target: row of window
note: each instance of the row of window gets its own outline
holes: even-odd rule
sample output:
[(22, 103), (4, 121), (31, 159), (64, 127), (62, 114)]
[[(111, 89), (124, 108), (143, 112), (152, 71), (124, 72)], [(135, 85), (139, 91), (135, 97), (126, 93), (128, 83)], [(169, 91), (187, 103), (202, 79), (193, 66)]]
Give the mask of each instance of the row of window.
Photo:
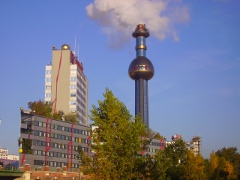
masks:
[[(78, 159), (78, 156), (80, 155), (76, 154), (72, 154), (72, 155), (70, 154), (59, 152), (48, 151), (48, 152), (40, 150), (33, 150), (33, 154), (36, 155), (44, 156), (46, 155), (50, 157), (65, 158), (74, 159)], [(86, 147), (85, 150), (86, 148), (85, 152), (89, 152), (88, 151), (90, 152), (90, 148), (89, 151)]]
[[(45, 74), (52, 74), (52, 70), (47, 70), (46, 69)], [(77, 71), (75, 70), (70, 70), (70, 74), (77, 74)], [(82, 79), (81, 77), (80, 80), (84, 87), (86, 88), (86, 84), (85, 83)], [(51, 82), (51, 78), (49, 78), (48, 81), (45, 82)], [(75, 80), (70, 78), (70, 81), (77, 81)]]
[[(49, 96), (49, 98), (53, 95), (50, 93), (45, 93), (45, 98), (48, 98)], [(77, 96), (76, 93), (70, 93), (70, 97), (76, 97)], [(85, 98), (84, 97), (84, 99), (85, 99)]]
[[(75, 137), (68, 136), (60, 134), (52, 133), (51, 134), (51, 138), (70, 141), (81, 143), (86, 143), (87, 145), (88, 141), (87, 139), (86, 139)], [(34, 131), (34, 135), (36, 136), (45, 137), (47, 136), (48, 138), (50, 133), (48, 133), (40, 131)]]
[[(48, 161), (47, 160), (47, 165), (53, 167), (60, 167), (67, 166), (67, 163), (63, 162)], [(44, 162), (46, 161), (38, 160), (34, 160), (34, 165), (39, 165), (40, 166), (45, 165)], [(73, 163), (72, 166), (72, 168), (79, 168), (79, 164), (77, 164)]]
[(151, 152), (155, 153), (160, 150), (158, 149), (148, 148), (147, 147), (146, 152)]
[(153, 146), (156, 146), (165, 147), (165, 143), (163, 142), (151, 142), (152, 147)]
[[(63, 149), (67, 149), (68, 145), (67, 144), (59, 143), (52, 142), (48, 142), (47, 144), (49, 147)], [(46, 146), (46, 142), (44, 141), (37, 140), (33, 140), (33, 145), (40, 146)], [(85, 139), (81, 139), (81, 142), (77, 142), (79, 143), (83, 143), (87, 144), (87, 142), (91, 143), (92, 142)], [(78, 146), (72, 146), (69, 148), (77, 149)]]
[[(90, 135), (90, 132), (86, 130), (82, 130), (69, 127), (62, 126), (60, 125), (52, 124), (51, 127), (53, 129), (62, 131), (71, 132), (78, 134), (80, 134), (88, 136)], [(44, 122), (38, 121), (34, 121), (34, 126), (45, 127), (46, 127), (46, 123)], [(48, 123), (48, 127), (50, 127), (50, 123)]]
[(135, 67), (134, 65), (134, 70), (147, 70), (149, 68), (145, 65), (136, 65)]

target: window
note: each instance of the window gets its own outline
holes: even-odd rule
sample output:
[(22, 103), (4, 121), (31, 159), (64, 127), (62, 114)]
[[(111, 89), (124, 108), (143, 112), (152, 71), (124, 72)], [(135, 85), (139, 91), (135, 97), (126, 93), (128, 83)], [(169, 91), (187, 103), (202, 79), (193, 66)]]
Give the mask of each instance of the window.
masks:
[(50, 85), (46, 85), (45, 88), (47, 90), (51, 89), (51, 86)]
[(37, 150), (33, 150), (33, 154), (36, 155), (37, 155)]
[(76, 112), (76, 108), (70, 108), (70, 112)]
[(46, 70), (45, 74), (46, 73), (47, 74), (51, 74), (53, 72), (50, 70)]
[(75, 77), (70, 77), (70, 81), (72, 82), (76, 82), (77, 80), (77, 78)]
[(138, 65), (134, 67), (134, 70), (147, 70), (149, 68), (145, 65)]
[(71, 69), (70, 74), (76, 74), (76, 70), (72, 70)]
[(36, 136), (39, 136), (39, 131), (34, 131), (34, 135)]
[(76, 89), (78, 87), (75, 85), (70, 85), (70, 89)]
[(51, 78), (47, 78), (46, 77), (45, 82), (51, 82), (52, 81)]
[(69, 104), (72, 105), (76, 105), (76, 101), (70, 101)]
[(74, 129), (74, 133), (79, 134), (79, 130), (78, 129)]
[(72, 93), (71, 92), (70, 97), (76, 97), (76, 93)]
[(45, 98), (50, 98), (51, 97), (51, 93), (45, 93)]
[(53, 124), (52, 128), (55, 129), (57, 129), (57, 125), (55, 124)]

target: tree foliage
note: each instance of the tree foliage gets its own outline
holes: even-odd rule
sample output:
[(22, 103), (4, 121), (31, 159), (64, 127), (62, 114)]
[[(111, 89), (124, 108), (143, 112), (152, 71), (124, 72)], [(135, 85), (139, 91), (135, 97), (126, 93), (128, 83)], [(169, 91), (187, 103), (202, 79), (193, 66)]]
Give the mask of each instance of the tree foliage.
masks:
[(44, 102), (40, 100), (36, 101), (30, 102), (28, 102), (28, 108), (32, 111), (30, 112), (36, 114), (40, 116), (49, 117), (58, 120), (64, 120), (68, 122), (77, 123), (78, 123), (77, 119), (77, 115), (76, 112), (70, 112), (67, 114), (66, 114), (61, 110), (57, 110), (59, 111), (53, 112), (53, 110), (52, 105), (47, 102)]
[(78, 123), (77, 116), (76, 112), (71, 112), (65, 115), (64, 116), (64, 120), (68, 122), (77, 123)]
[(205, 170), (205, 165), (204, 158), (199, 154), (195, 156), (191, 151), (188, 151), (187, 153), (187, 157), (183, 166), (183, 174), (181, 178), (181, 179), (188, 180), (206, 180), (207, 178), (207, 177), (204, 170)]
[(141, 160), (141, 156), (138, 156), (142, 150), (142, 146), (143, 142), (140, 137), (145, 135), (145, 127), (142, 121), (139, 117), (133, 118), (129, 112), (124, 104), (117, 99), (109, 89), (106, 89), (103, 101), (98, 101), (99, 107), (93, 106), (91, 111), (90, 118), (94, 123), (93, 124), (97, 127), (93, 133), (93, 140), (92, 151), (94, 151), (94, 155), (90, 163), (88, 158), (83, 157), (83, 163), (85, 171), (86, 172), (94, 174), (93, 179), (103, 179), (105, 180), (110, 179), (112, 180), (117, 179), (132, 179), (136, 178), (140, 175), (137, 170), (138, 165)]
[(183, 175), (184, 171), (184, 164), (185, 164), (187, 160), (187, 156), (188, 150), (185, 143), (182, 139), (177, 139), (179, 140), (175, 140), (172, 144), (169, 144), (164, 150), (164, 156), (168, 169), (167, 167), (166, 173), (168, 178), (178, 180), (179, 178), (180, 180)]
[(96, 127), (92, 133), (92, 142), (91, 149), (94, 154), (93, 157), (87, 157), (81, 147), (79, 147), (79, 157), (84, 173), (90, 175), (92, 179), (105, 180), (117, 180), (121, 179), (142, 180), (214, 180), (222, 179), (227, 180), (233, 180), (237, 179), (239, 163), (239, 155), (236, 148), (224, 148), (215, 152), (217, 153), (212, 152), (209, 159), (204, 159), (200, 154), (194, 155), (187, 147), (185, 142), (181, 139), (176, 140), (166, 146), (163, 150), (159, 150), (154, 157), (147, 154), (143, 156), (141, 153), (151, 141), (152, 138), (160, 139), (164, 138), (159, 133), (155, 133), (150, 129), (145, 129), (145, 126), (138, 115), (134, 119), (123, 103), (118, 100), (109, 89), (106, 89), (103, 101), (98, 101), (98, 107), (93, 105), (89, 118), (94, 122), (92, 127)]
[(233, 164), (228, 161), (223, 157), (218, 156), (218, 155), (213, 152), (210, 154), (210, 158), (209, 161), (206, 161), (206, 165), (208, 169), (206, 175), (207, 173), (208, 179), (216, 180), (215, 179), (237, 180), (237, 174), (234, 170), (234, 168)]
[[(226, 161), (225, 164), (225, 170), (227, 170), (231, 176), (231, 178), (236, 178), (240, 179), (240, 155), (237, 151), (239, 150), (235, 147), (225, 148), (225, 147), (221, 149), (215, 152), (215, 153), (218, 157), (222, 159), (223, 162)], [(230, 171), (231, 173), (231, 165), (233, 166), (233, 171), (231, 175)]]
[(39, 114), (37, 115), (48, 117), (52, 117), (52, 109), (51, 105), (47, 102), (44, 103), (43, 101), (39, 100), (38, 101), (28, 102), (28, 106), (32, 113)]
[(32, 140), (31, 139), (27, 139), (23, 138), (22, 146), (23, 152), (23, 153), (28, 154), (32, 154), (32, 147), (31, 149), (32, 144)]

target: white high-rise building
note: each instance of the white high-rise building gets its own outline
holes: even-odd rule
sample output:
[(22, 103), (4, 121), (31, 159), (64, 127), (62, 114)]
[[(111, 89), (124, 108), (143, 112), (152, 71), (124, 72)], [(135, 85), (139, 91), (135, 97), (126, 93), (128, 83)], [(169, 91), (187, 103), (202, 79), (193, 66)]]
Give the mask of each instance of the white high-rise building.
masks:
[(2, 148), (0, 148), (0, 159), (7, 159), (8, 155), (8, 149)]
[(83, 69), (83, 64), (79, 62), (73, 51), (71, 51), (70, 46), (64, 43), (60, 49), (56, 49), (53, 45), (52, 52), (52, 63), (46, 66), (45, 73), (45, 102), (49, 102), (52, 103), (54, 111), (62, 111), (66, 114), (70, 112), (76, 112), (78, 116), (79, 125), (80, 124), (87, 126), (88, 124), (88, 80), (84, 74)]
[(19, 159), (19, 155), (8, 154), (8, 149), (2, 148), (0, 146), (0, 159), (3, 160), (1, 159), (10, 160), (14, 160), (18, 161)]

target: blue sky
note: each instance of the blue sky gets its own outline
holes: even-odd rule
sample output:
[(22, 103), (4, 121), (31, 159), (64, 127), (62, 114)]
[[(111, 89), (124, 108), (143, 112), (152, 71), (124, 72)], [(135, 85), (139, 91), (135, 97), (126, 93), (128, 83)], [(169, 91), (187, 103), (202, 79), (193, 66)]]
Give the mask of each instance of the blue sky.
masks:
[(154, 65), (155, 75), (149, 82), (150, 128), (164, 136), (170, 141), (172, 135), (180, 133), (185, 141), (189, 141), (193, 136), (202, 135), (202, 153), (204, 157), (209, 157), (210, 152), (226, 147), (236, 147), (240, 150), (240, 48), (240, 11), (240, 0), (199, 0), (165, 1), (139, 1), (135, 4), (135, 0), (123, 1), (119, 2), (106, 0), (70, 0), (35, 1), (25, 0), (21, 1), (15, 0), (0, 0), (0, 63), (0, 78), (1, 82), (0, 95), (0, 117), (2, 121), (0, 127), (0, 147), (8, 149), (10, 154), (18, 154), (17, 140), (19, 136), (20, 114), (20, 107), (27, 109), (27, 102), (44, 99), (44, 87), (45, 67), (51, 60), (53, 45), (60, 49), (62, 44), (69, 44), (74, 49), (75, 36), (77, 40), (77, 47), (80, 61), (84, 63), (84, 72), (89, 80), (89, 110), (93, 105), (98, 105), (97, 101), (102, 99), (106, 87), (113, 91), (116, 97), (125, 104), (132, 114), (134, 114), (134, 81), (128, 77), (128, 68), (131, 62), (135, 57), (135, 40), (131, 35), (138, 23), (145, 23), (151, 34), (146, 43), (148, 48), (146, 55)]

